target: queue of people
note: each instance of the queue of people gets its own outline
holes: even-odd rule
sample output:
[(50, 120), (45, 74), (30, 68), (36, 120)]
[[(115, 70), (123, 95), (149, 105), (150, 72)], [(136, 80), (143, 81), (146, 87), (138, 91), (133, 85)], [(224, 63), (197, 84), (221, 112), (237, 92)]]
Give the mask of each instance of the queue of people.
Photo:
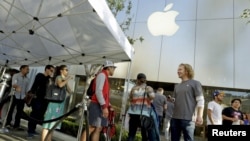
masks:
[[(147, 96), (146, 101), (148, 102), (143, 106), (143, 95), (144, 93), (148, 94), (150, 92), (145, 92), (146, 82), (145, 84), (146, 75), (142, 73), (138, 73), (136, 84), (131, 90), (129, 99), (130, 105), (127, 111), (129, 115), (129, 130), (128, 137), (127, 141), (133, 141), (138, 127), (140, 127), (141, 131), (142, 141), (157, 141), (157, 138), (151, 139), (152, 129), (147, 128), (145, 129), (141, 120), (142, 113), (140, 113), (140, 109), (144, 109), (146, 105), (147, 108), (146, 114), (150, 117), (149, 111), (155, 108), (157, 117), (157, 124), (153, 125), (160, 130), (162, 126), (165, 136), (165, 140), (178, 141), (182, 138), (186, 141), (194, 141), (194, 133), (196, 125), (203, 126), (204, 123), (203, 118), (205, 102), (202, 86), (200, 82), (194, 79), (194, 71), (191, 65), (183, 63), (179, 65), (177, 73), (179, 78), (182, 79), (180, 83), (175, 85), (173, 96), (167, 96), (167, 101), (162, 94), (164, 90), (163, 88), (158, 88), (152, 97)], [(249, 125), (249, 119), (246, 113), (243, 113), (240, 109), (242, 100), (237, 98), (231, 100), (231, 106), (227, 107), (223, 106), (223, 100), (225, 93), (222, 91), (215, 90), (212, 94), (214, 100), (208, 102), (207, 109), (207, 125)], [(162, 120), (164, 114), (166, 120)], [(160, 124), (163, 123), (163, 126)]]
[[(165, 89), (159, 87), (155, 92), (151, 86), (147, 85), (147, 76), (143, 73), (138, 73), (136, 80), (136, 85), (131, 90), (129, 97), (130, 104), (127, 112), (130, 116), (129, 125), (129, 129), (127, 141), (133, 141), (138, 128), (141, 128), (142, 141), (160, 141), (160, 135), (162, 126), (165, 133), (166, 140), (179, 141), (182, 135), (185, 141), (194, 141), (194, 131), (196, 125), (203, 125), (203, 116), (205, 104), (205, 101), (201, 83), (194, 79), (194, 71), (191, 65), (183, 63), (179, 65), (177, 72), (178, 76), (181, 80), (181, 82), (175, 86), (173, 96), (168, 95), (167, 99), (163, 94)], [(88, 137), (84, 130), (82, 136), (82, 141), (84, 141), (89, 137), (93, 140), (99, 140), (102, 127), (107, 126), (107, 118), (109, 110), (112, 108), (109, 97), (110, 95), (108, 77), (113, 75), (116, 67), (111, 61), (105, 61), (102, 71), (96, 76), (98, 76), (94, 83), (95, 93), (91, 99), (91, 102), (89, 108), (89, 129), (90, 133)], [(222, 91), (213, 91), (214, 100), (209, 102), (207, 108), (207, 124), (216, 125), (228, 125), (226, 124), (235, 125), (249, 125), (247, 114), (240, 111), (241, 103), (241, 99), (233, 99), (230, 106), (226, 108), (222, 106), (225, 93)], [(153, 117), (153, 121), (154, 123), (152, 128), (145, 128), (142, 121), (142, 116)], [(163, 116), (165, 112), (165, 120), (163, 120)]]
[[(201, 83), (194, 79), (194, 71), (191, 65), (182, 63), (178, 67), (177, 73), (182, 82), (176, 84), (172, 96), (168, 95), (167, 98), (164, 94), (164, 89), (160, 86), (155, 92), (152, 86), (147, 85), (147, 76), (143, 73), (138, 73), (136, 80), (136, 84), (131, 90), (129, 96), (129, 107), (127, 111), (129, 115), (129, 128), (127, 141), (134, 141), (137, 130), (140, 128), (142, 141), (160, 141), (160, 134), (164, 132), (166, 140), (179, 141), (182, 136), (185, 141), (194, 141), (195, 125), (203, 125), (203, 117), (205, 102)], [(51, 81), (60, 87), (66, 90), (69, 95), (73, 92), (67, 83), (73, 78), (68, 75), (68, 69), (66, 65), (62, 65), (57, 67), (50, 65), (45, 66), (43, 73), (37, 74), (30, 90), (28, 88), (30, 81), (27, 75), (29, 72), (29, 65), (22, 65), (19, 72), (12, 75), (11, 84), (15, 91), (14, 99), (7, 117), (7, 127), (12, 126), (14, 130), (23, 130), (20, 126), (20, 122), (23, 112), (25, 94), (29, 91), (35, 95), (31, 104), (32, 111), (30, 117), (37, 120), (28, 120), (27, 138), (31, 138), (40, 134), (36, 131), (36, 127), (39, 121), (50, 120), (59, 117), (65, 113), (65, 101), (59, 103), (47, 101), (45, 97), (47, 86)], [(103, 65), (103, 69), (98, 73), (93, 83), (94, 93), (88, 106), (89, 116), (88, 118), (89, 124), (88, 128), (89, 134), (84, 130), (81, 137), (82, 141), (89, 139), (93, 141), (98, 141), (103, 127), (108, 125), (107, 119), (109, 111), (113, 109), (110, 100), (110, 85), (107, 77), (114, 75), (116, 67), (112, 61), (106, 60)], [(225, 107), (222, 105), (225, 92), (216, 90), (212, 93), (213, 100), (208, 102), (207, 109), (207, 116), (206, 121), (207, 125), (249, 125), (249, 121), (246, 113), (243, 113), (240, 109), (242, 101), (238, 98), (231, 100), (231, 106)], [(56, 122), (42, 123), (43, 131), (42, 129), (41, 141), (44, 141), (46, 136), (49, 141), (52, 141), (53, 132), (49, 132)], [(14, 124), (11, 125), (13, 111), (16, 106), (17, 111)], [(145, 123), (145, 119), (150, 121), (152, 124)], [(56, 129), (60, 129), (61, 125), (59, 124)], [(147, 118), (142, 118), (146, 116)]]
[[(25, 101), (25, 97), (28, 92), (34, 95), (30, 104), (32, 111), (28, 117), (27, 134), (27, 138), (30, 139), (36, 136), (40, 136), (36, 129), (37, 124), (40, 123), (40, 124), (45, 120), (51, 120), (55, 118), (59, 117), (63, 115), (65, 111), (64, 110), (65, 100), (60, 103), (55, 103), (47, 100), (45, 97), (47, 91), (47, 87), (51, 81), (56, 85), (61, 88), (65, 88), (70, 95), (72, 92), (68, 84), (72, 77), (68, 75), (68, 70), (66, 65), (62, 65), (55, 68), (54, 66), (50, 65), (46, 65), (43, 73), (38, 73), (35, 77), (35, 79), (30, 89), (28, 88), (30, 80), (27, 76), (29, 72), (29, 65), (21, 65), (19, 71), (13, 71), (11, 74), (11, 80), (7, 83), (9, 83), (9, 87), (6, 91), (8, 97), (9, 93), (14, 93), (13, 97), (13, 101), (9, 104), (9, 99), (0, 106), (3, 108), (8, 109), (9, 106), (4, 105), (11, 104), (9, 109), (6, 113), (6, 122), (5, 127), (13, 130), (20, 131), (25, 131), (20, 125), (21, 118), (27, 117), (24, 112)], [(48, 130), (52, 128), (55, 124), (55, 122), (51, 122), (49, 123), (43, 123), (42, 125), (43, 129), (41, 137), (41, 141), (45, 141), (46, 136), (48, 141), (52, 141), (52, 131), (48, 136)], [(16, 112), (14, 116), (14, 109), (16, 109)], [(58, 129), (60, 128), (60, 124), (57, 128)], [(54, 74), (55, 70), (57, 72)], [(14, 123), (12, 124), (13, 119)]]

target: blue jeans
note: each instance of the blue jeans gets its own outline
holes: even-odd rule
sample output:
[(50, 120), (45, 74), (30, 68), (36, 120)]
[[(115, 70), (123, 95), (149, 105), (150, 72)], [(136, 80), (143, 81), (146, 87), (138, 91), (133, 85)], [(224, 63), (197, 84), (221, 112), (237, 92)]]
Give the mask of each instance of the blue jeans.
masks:
[(184, 141), (194, 141), (194, 134), (195, 126), (195, 122), (190, 120), (176, 119), (172, 118), (171, 121), (170, 127), (171, 131), (171, 141), (180, 141), (181, 133), (182, 132), (184, 137)]
[(158, 123), (159, 131), (161, 131), (162, 127), (162, 122), (163, 116), (159, 116), (158, 114)]

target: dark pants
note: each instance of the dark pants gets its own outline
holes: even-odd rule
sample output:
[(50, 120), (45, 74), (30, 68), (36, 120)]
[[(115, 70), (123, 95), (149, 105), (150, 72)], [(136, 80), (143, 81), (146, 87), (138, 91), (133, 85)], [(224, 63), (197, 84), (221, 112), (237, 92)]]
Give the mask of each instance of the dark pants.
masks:
[(20, 126), (20, 121), (23, 115), (24, 101), (23, 99), (16, 99), (14, 95), (13, 100), (13, 101), (10, 108), (7, 118), (6, 125), (10, 125), (10, 124), (12, 120), (12, 116), (15, 106), (16, 108), (16, 112), (17, 110), (15, 117), (15, 122), (13, 126), (15, 128), (16, 128)]
[(33, 99), (31, 104), (32, 110), (30, 114), (31, 119), (29, 119), (28, 124), (28, 133), (35, 133), (36, 127), (36, 125), (40, 122), (38, 121), (43, 121), (44, 119), (44, 115), (46, 111), (48, 104), (49, 103), (45, 100), (41, 99)]
[(176, 119), (172, 118), (171, 121), (170, 125), (171, 131), (171, 141), (180, 141), (181, 133), (183, 133), (184, 139), (184, 141), (194, 141), (194, 134), (195, 126), (195, 122), (190, 120)]
[[(138, 127), (141, 127), (140, 116), (141, 115), (134, 115), (130, 114), (129, 125), (129, 130), (128, 137), (127, 141), (134, 141), (134, 140), (136, 133)], [(147, 130), (143, 128), (141, 128), (142, 141), (148, 141), (147, 132)]]
[(158, 127), (159, 127), (159, 131), (162, 131), (163, 123), (163, 116), (159, 116), (158, 114), (158, 124), (159, 122)]

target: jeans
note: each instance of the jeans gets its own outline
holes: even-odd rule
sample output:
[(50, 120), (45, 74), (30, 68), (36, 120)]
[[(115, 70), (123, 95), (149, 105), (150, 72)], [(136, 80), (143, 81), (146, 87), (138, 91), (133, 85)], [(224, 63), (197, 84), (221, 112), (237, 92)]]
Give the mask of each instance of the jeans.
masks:
[(180, 141), (181, 133), (181, 132), (183, 133), (184, 141), (194, 141), (194, 137), (195, 123), (194, 121), (181, 119), (176, 119), (172, 118), (171, 121), (170, 125), (171, 133), (171, 141)]
[(159, 116), (158, 114), (158, 123), (159, 131), (161, 131), (162, 127), (162, 122), (163, 116)]

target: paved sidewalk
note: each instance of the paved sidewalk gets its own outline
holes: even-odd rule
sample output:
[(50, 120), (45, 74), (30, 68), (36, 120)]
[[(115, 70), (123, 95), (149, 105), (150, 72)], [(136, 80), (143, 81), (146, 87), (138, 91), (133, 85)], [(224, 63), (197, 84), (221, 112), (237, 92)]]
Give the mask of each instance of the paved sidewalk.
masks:
[[(24, 131), (18, 131), (12, 130), (10, 129), (8, 133), (0, 133), (0, 141), (40, 141), (41, 139), (41, 135), (42, 127), (39, 125), (37, 125), (37, 132), (41, 134), (40, 135), (32, 138), (33, 139), (27, 139), (27, 122), (26, 120), (22, 120), (21, 123), (22, 128), (24, 128)], [(76, 141), (76, 138), (62, 133), (57, 131), (54, 131), (53, 137), (53, 141)]]
[[(31, 139), (27, 139), (27, 122), (26, 120), (22, 120), (21, 122), (21, 126), (26, 130), (22, 131), (17, 131), (9, 130), (9, 132), (7, 133), (0, 133), (0, 141), (40, 141), (41, 137), (41, 135), (39, 136), (37, 136)], [(53, 141), (77, 141), (77, 138), (72, 136), (66, 135), (68, 134), (64, 134), (58, 131), (54, 131), (53, 137)], [(203, 139), (202, 137), (195, 137), (195, 141), (207, 141), (207, 139)], [(37, 127), (37, 132), (41, 134), (42, 128), (39, 124)], [(167, 141), (164, 137), (164, 135), (161, 135), (161, 141)]]

